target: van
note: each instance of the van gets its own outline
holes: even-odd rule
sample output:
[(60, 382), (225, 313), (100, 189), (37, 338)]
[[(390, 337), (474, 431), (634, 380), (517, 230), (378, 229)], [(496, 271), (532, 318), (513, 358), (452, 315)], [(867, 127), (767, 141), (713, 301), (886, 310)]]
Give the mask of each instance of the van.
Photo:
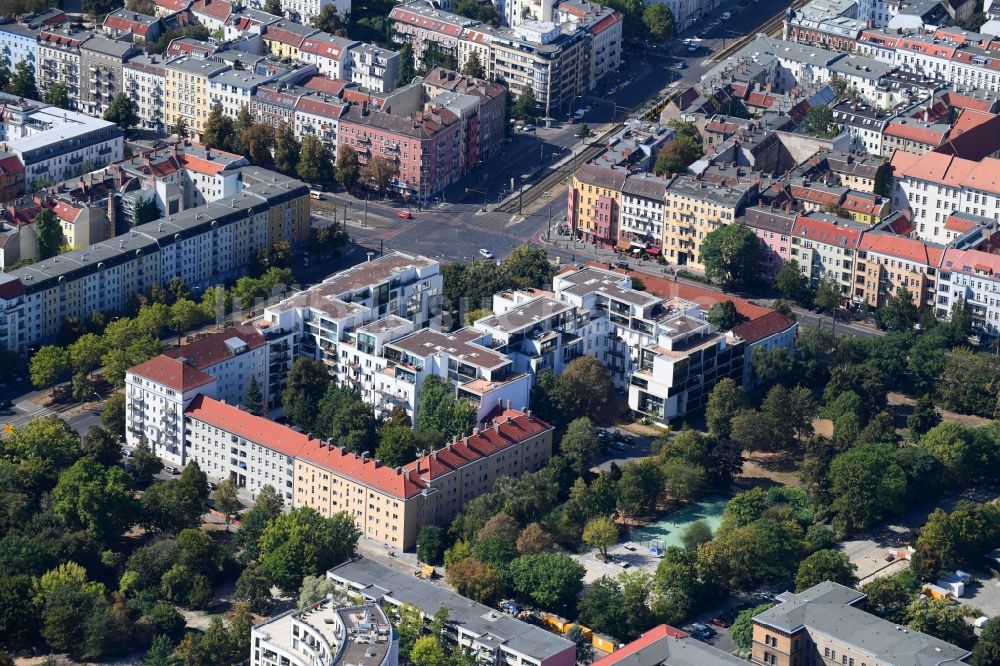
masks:
[(310, 193), (310, 198), (316, 200), (322, 200), (322, 192), (318, 190), (314, 189), (311, 189), (309, 195)]

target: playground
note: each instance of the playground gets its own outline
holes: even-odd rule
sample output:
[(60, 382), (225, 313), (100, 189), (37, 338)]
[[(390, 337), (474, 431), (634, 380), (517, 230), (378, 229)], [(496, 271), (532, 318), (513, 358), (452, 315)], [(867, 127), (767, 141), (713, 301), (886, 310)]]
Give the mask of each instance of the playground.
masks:
[(712, 496), (664, 516), (659, 520), (644, 526), (625, 527), (622, 531), (623, 540), (607, 550), (611, 561), (605, 562), (598, 559), (596, 550), (592, 549), (585, 553), (572, 556), (586, 568), (585, 582), (590, 583), (602, 576), (614, 577), (626, 570), (641, 569), (655, 571), (665, 548), (673, 546), (682, 547), (681, 537), (687, 525), (704, 519), (715, 533), (721, 523), (722, 514), (728, 499), (721, 496)]

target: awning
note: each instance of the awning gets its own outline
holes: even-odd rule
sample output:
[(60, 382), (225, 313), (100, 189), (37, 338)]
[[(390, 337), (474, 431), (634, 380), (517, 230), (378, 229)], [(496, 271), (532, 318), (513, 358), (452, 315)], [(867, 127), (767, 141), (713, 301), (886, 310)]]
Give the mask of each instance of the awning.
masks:
[(624, 240), (620, 240), (617, 246), (619, 250), (626, 250), (630, 249), (631, 245), (632, 244), (628, 241)]
[(659, 255), (661, 251), (660, 248), (657, 248), (653, 247), (651, 248), (647, 248), (646, 250), (647, 254), (654, 255)]
[(643, 252), (644, 248), (640, 247), (635, 247), (631, 249), (634, 254), (639, 254)]

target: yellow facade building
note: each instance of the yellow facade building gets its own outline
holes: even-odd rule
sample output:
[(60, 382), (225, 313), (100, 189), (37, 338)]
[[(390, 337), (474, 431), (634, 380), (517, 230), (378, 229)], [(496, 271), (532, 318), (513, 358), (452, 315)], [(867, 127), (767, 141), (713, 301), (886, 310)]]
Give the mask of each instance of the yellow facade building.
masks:
[(203, 58), (181, 57), (166, 64), (165, 89), (165, 121), (168, 128), (174, 128), (181, 120), (185, 124), (188, 134), (200, 139), (211, 109), (208, 80), (214, 76), (231, 68), (227, 65)]
[(758, 187), (756, 183), (739, 183), (728, 186), (721, 186), (687, 176), (674, 176), (666, 186), (663, 216), (663, 228), (662, 253), (669, 263), (692, 267), (700, 270), (704, 268), (700, 258), (701, 246), (706, 235), (714, 230), (731, 223), (742, 214), (749, 202), (755, 197)]
[(618, 237), (618, 219), (623, 187), (628, 174), (626, 169), (587, 164), (579, 168), (575, 173), (568, 193), (567, 210), (567, 221), (576, 237), (584, 241), (604, 245), (614, 245)]

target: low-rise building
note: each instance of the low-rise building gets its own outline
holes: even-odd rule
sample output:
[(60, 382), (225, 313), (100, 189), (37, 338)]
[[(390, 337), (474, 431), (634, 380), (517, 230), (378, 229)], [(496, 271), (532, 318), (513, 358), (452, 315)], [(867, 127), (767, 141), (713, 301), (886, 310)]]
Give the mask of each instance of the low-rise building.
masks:
[(299, 47), (300, 59), (303, 63), (315, 64), (319, 73), (332, 79), (345, 79), (350, 76), (352, 63), (351, 50), (357, 47), (362, 43), (352, 40), (334, 36), (324, 32), (318, 32), (307, 37)]
[(575, 647), (573, 643), (538, 626), (526, 623), (461, 596), (445, 588), (366, 558), (359, 558), (332, 568), (327, 573), (328, 578), (340, 584), (347, 593), (360, 594), (365, 600), (380, 603), (385, 607), (415, 606), (427, 622), (441, 607), (448, 611), (447, 629), (445, 635), (462, 647), (494, 663), (522, 664), (526, 666), (575, 666)]
[(630, 643), (626, 644), (608, 655), (594, 662), (594, 666), (620, 666), (624, 664), (640, 664), (644, 666), (736, 666), (747, 662), (693, 637), (686, 632), (667, 625), (660, 625), (649, 630)]
[(278, 59), (289, 58), (293, 60), (300, 60), (300, 49), (306, 39), (319, 33), (317, 29), (289, 20), (280, 20), (265, 27), (262, 39), (272, 55)]
[(326, 666), (364, 664), (368, 666), (398, 666), (398, 634), (378, 604), (345, 605), (330, 596), (300, 610), (291, 609), (254, 626), (251, 631), (250, 666), (312, 666), (318, 661)]
[(970, 655), (969, 651), (912, 629), (907, 630), (894, 623), (862, 610), (865, 594), (827, 580), (797, 594), (786, 592), (777, 597), (778, 605), (753, 617), (751, 657), (753, 663), (783, 666), (791, 666), (796, 663), (877, 664), (930, 664), (959, 663)]
[(383, 48), (370, 44), (362, 43), (350, 49), (349, 54), (351, 59), (350, 70), (350, 80), (355, 84), (378, 93), (390, 92), (395, 89), (400, 67), (400, 58), (398, 52)]
[(219, 30), (224, 30), (227, 23), (234, 10), (234, 4), (228, 0), (195, 0), (190, 6), (189, 10), (191, 15), (202, 25), (208, 29), (211, 34)]

